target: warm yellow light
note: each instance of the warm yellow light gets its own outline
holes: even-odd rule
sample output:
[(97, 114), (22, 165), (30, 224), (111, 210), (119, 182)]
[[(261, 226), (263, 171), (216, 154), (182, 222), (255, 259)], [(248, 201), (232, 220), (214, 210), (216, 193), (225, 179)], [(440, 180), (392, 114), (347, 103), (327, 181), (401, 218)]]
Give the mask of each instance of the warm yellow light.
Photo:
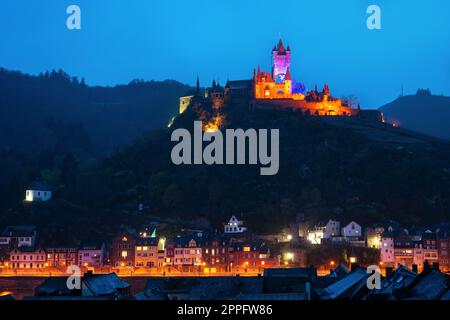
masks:
[(350, 263), (356, 263), (357, 262), (357, 258), (355, 257), (350, 257)]
[(2, 291), (4, 292), (0, 292), (0, 297), (10, 295), (13, 293), (9, 291)]
[(246, 263), (245, 261), (245, 265), (248, 266), (249, 264), (248, 260)]
[(384, 264), (382, 260), (379, 264), (382, 266)]
[(290, 241), (291, 241), (293, 237), (291, 237), (293, 236), (289, 234), (288, 236), (287, 234), (287, 240)]
[(287, 265), (290, 263), (287, 261), (286, 260), (284, 264)]
[(47, 263), (45, 263), (45, 267), (48, 267), (50, 265)]
[(121, 263), (121, 266), (124, 267), (126, 265), (123, 263)]
[(265, 265), (265, 261), (263, 261), (260, 263), (264, 266)]
[(243, 251), (246, 252), (250, 252), (250, 247), (246, 246), (247, 247), (243, 247)]
[(334, 260), (333, 262), (332, 260), (330, 263), (331, 266), (334, 266), (335, 264)]
[(8, 261), (7, 263), (6, 261), (5, 266), (8, 267), (9, 265)]
[(88, 265), (88, 263), (84, 263), (84, 266), (87, 267)]
[(285, 260), (293, 260), (294, 258), (294, 254), (291, 252), (289, 252), (285, 254)]

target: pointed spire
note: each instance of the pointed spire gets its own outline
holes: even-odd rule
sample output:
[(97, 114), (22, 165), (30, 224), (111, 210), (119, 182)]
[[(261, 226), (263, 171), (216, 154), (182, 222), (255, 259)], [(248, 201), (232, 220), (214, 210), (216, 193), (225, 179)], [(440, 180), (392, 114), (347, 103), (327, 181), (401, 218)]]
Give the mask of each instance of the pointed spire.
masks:
[(196, 87), (196, 93), (199, 94), (200, 94), (200, 83), (199, 76), (197, 76)]
[(284, 52), (285, 50), (283, 43), (281, 38), (280, 38), (277, 49), (279, 52)]
[(291, 81), (292, 81), (291, 72), (290, 73), (290, 69), (288, 66), (287, 70), (286, 77), (285, 79)]

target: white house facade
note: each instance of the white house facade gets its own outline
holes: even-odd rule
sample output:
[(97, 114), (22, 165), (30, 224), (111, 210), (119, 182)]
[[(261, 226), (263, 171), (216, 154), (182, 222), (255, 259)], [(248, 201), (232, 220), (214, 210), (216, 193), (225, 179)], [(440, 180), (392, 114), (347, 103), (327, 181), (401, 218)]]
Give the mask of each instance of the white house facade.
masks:
[(230, 219), (228, 223), (224, 226), (224, 230), (225, 234), (238, 234), (247, 231), (247, 229), (244, 225), (244, 223), (242, 220), (238, 220), (234, 214)]
[(11, 268), (16, 269), (38, 269), (46, 267), (46, 254), (43, 249), (23, 248), (14, 249), (10, 254), (9, 264)]
[(42, 202), (49, 201), (52, 197), (52, 192), (50, 187), (44, 182), (34, 182), (26, 189), (25, 200), (27, 202)]
[(37, 228), (34, 226), (7, 226), (3, 231), (0, 236), (0, 246), (7, 246), (13, 248), (30, 247), (34, 247), (36, 242), (37, 234)]
[(362, 227), (357, 223), (353, 221), (351, 222), (342, 228), (342, 236), (346, 238), (352, 238), (361, 237), (362, 235)]

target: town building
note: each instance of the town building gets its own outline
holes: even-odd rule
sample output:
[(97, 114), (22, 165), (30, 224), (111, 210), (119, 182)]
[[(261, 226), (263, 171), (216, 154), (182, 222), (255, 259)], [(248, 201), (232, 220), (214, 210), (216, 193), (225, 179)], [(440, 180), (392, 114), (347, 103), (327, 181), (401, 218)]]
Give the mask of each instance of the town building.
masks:
[(357, 223), (353, 221), (352, 221), (346, 225), (342, 228), (341, 235), (346, 238), (358, 238), (362, 237), (362, 226)]
[(46, 252), (42, 249), (37, 249), (29, 247), (21, 247), (15, 249), (10, 252), (9, 263), (9, 267), (15, 269), (42, 269), (46, 267)]
[(336, 220), (331, 219), (326, 222), (320, 222), (316, 224), (312, 230), (308, 230), (307, 239), (310, 243), (315, 244), (321, 244), (325, 240), (340, 236), (341, 231), (340, 228), (340, 222)]
[(240, 220), (238, 220), (236, 216), (233, 215), (230, 219), (228, 223), (224, 226), (224, 230), (225, 234), (239, 234), (243, 233), (247, 231), (247, 227), (244, 226), (244, 221)]
[(395, 237), (394, 242), (394, 249), (395, 263), (398, 265), (403, 265), (410, 268), (414, 262), (414, 243), (406, 230), (403, 230)]
[(78, 266), (78, 246), (59, 246), (55, 247), (46, 247), (47, 257), (47, 262), (49, 267), (60, 268), (65, 268), (73, 265)]
[(437, 240), (438, 254), (439, 264), (443, 271), (447, 271), (450, 270), (450, 231), (448, 230), (440, 230), (437, 234)]
[(177, 237), (170, 240), (166, 242), (166, 246), (165, 265), (169, 265), (177, 267), (190, 266), (202, 266), (202, 243), (204, 240), (199, 237), (193, 236), (187, 236), (183, 237)]
[(206, 240), (203, 247), (202, 254), (202, 260), (206, 267), (211, 272), (220, 271), (221, 268), (227, 269), (229, 244), (227, 240), (212, 237)]
[(381, 249), (382, 243), (381, 239), (384, 232), (385, 228), (381, 226), (374, 226), (366, 228), (365, 233), (365, 237), (366, 245), (368, 248)]
[(163, 266), (165, 257), (164, 249), (165, 243), (165, 239), (145, 238), (141, 238), (137, 240), (135, 252), (135, 267), (144, 267), (148, 268), (155, 267), (160, 268)]
[(0, 247), (7, 247), (11, 249), (25, 247), (34, 247), (37, 241), (38, 233), (38, 229), (34, 226), (7, 226), (1, 234), (0, 239)]
[(394, 243), (394, 235), (393, 231), (385, 231), (381, 236), (380, 262), (386, 267), (393, 267), (395, 264)]
[(46, 182), (40, 181), (35, 181), (28, 186), (26, 190), (25, 201), (28, 202), (40, 202), (49, 201), (52, 197), (52, 192), (50, 187)]
[(431, 266), (435, 263), (439, 263), (438, 250), (437, 238), (436, 233), (430, 231), (426, 231), (422, 236), (423, 253), (423, 257), (424, 261), (427, 261)]
[(103, 266), (106, 258), (106, 246), (104, 242), (98, 241), (100, 242), (96, 242), (88, 243), (90, 242), (82, 243), (78, 251), (78, 265), (81, 267), (99, 267)]
[(122, 228), (114, 238), (112, 242), (111, 253), (111, 264), (115, 267), (131, 267), (135, 266), (135, 253), (136, 245), (138, 237), (137, 233), (132, 230)]
[[(261, 250), (263, 246), (262, 244), (253, 242), (241, 242), (237, 243), (233, 243), (230, 247), (228, 254), (228, 262), (232, 268), (261, 268), (265, 267), (264, 259), (261, 258)], [(267, 255), (264, 252), (263, 255)]]

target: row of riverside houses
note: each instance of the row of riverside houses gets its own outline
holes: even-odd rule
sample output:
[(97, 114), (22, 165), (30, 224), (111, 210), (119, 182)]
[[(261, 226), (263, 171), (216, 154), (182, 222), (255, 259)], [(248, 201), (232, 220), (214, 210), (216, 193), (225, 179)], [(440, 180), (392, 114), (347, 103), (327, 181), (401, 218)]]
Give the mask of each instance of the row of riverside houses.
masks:
[(38, 246), (38, 229), (34, 226), (9, 226), (4, 229), (0, 235), (0, 248), (7, 252), (7, 257), (2, 257), (6, 266), (13, 269), (42, 269), (46, 267), (66, 267), (71, 265), (84, 266), (103, 266), (106, 256), (106, 246), (104, 242), (83, 243), (78, 246), (63, 246), (42, 248)]
[(345, 243), (355, 246), (364, 246), (371, 248), (380, 250), (380, 263), (386, 267), (394, 267), (399, 265), (403, 265), (412, 268), (416, 268), (423, 269), (426, 262), (439, 265), (442, 270), (450, 270), (450, 225), (445, 223), (437, 225), (431, 228), (423, 227), (412, 227), (407, 229), (403, 228), (395, 221), (390, 221), (386, 223), (373, 225), (364, 229), (357, 223), (354, 220), (346, 224), (341, 228), (341, 223), (337, 220), (330, 219), (326, 222), (317, 224), (310, 228), (299, 228), (299, 236), (316, 245), (325, 244)]
[(242, 221), (233, 216), (224, 227), (224, 232), (211, 234), (203, 232), (194, 232), (187, 235), (171, 238), (157, 237), (155, 226), (142, 228), (139, 232), (122, 226), (107, 249), (104, 242), (83, 243), (76, 246), (54, 246), (43, 248), (37, 247), (38, 239), (37, 227), (31, 226), (8, 226), (2, 233), (0, 239), (0, 247), (7, 248), (8, 256), (3, 259), (4, 265), (11, 269), (35, 269), (54, 268), (63, 269), (73, 265), (81, 267), (98, 267), (129, 268), (135, 270), (152, 268), (157, 272), (165, 267), (183, 271), (224, 272), (239, 269), (253, 269), (279, 266), (279, 260), (271, 257), (269, 248), (261, 241), (250, 241), (244, 236), (247, 230)]
[[(169, 270), (173, 268), (184, 271), (224, 272), (228, 272), (235, 268), (252, 269), (279, 266), (278, 259), (271, 258), (269, 248), (262, 242), (239, 240), (226, 234), (209, 234), (202, 232), (195, 232), (191, 234), (167, 239), (162, 237), (158, 239), (154, 231), (151, 237), (147, 233), (139, 232), (123, 228), (113, 240), (111, 250), (111, 263), (113, 267), (154, 268), (165, 268)], [(236, 219), (233, 217), (230, 221)]]

